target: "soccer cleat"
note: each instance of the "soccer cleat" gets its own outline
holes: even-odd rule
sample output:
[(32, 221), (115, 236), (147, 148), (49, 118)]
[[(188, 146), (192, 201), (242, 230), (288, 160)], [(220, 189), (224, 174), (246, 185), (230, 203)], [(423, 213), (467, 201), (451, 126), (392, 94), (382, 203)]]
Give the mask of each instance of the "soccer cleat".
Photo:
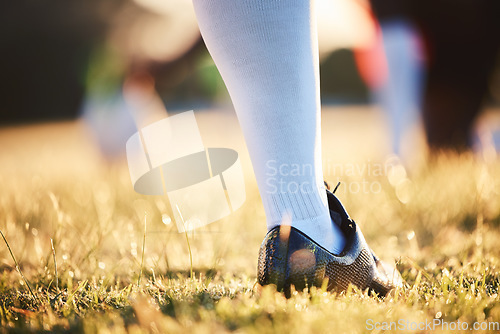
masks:
[(346, 245), (341, 254), (336, 255), (326, 250), (300, 231), (293, 227), (285, 225), (277, 226), (268, 232), (260, 248), (258, 264), (258, 284), (263, 285), (275, 284), (279, 292), (284, 290), (286, 297), (290, 296), (292, 286), (299, 291), (309, 286), (322, 286), (323, 282), (327, 279), (327, 290), (339, 292), (345, 291), (350, 284), (362, 290), (368, 289), (380, 296), (384, 296), (394, 287), (402, 285), (402, 280), (398, 271), (390, 268), (376, 257), (367, 244), (358, 226), (348, 215), (341, 203), (333, 193), (327, 190), (328, 203), (331, 217), (333, 222), (339, 225), (346, 238)]

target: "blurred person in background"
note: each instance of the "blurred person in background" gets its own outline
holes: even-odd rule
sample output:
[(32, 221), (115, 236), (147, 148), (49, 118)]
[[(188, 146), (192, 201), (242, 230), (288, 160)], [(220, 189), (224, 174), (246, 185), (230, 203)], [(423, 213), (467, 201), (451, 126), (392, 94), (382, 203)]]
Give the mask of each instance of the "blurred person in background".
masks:
[[(500, 2), (493, 0), (465, 1), (371, 0), (372, 7), (380, 23), (382, 34), (382, 41), (386, 56), (388, 73), (385, 81), (378, 88), (378, 100), (391, 116), (393, 129), (394, 153), (401, 154), (400, 145), (401, 135), (412, 121), (418, 120), (418, 113), (421, 113), (428, 144), (431, 150), (463, 150), (473, 147), (473, 129), (474, 123), (488, 96), (489, 81), (494, 70), (500, 44)], [(425, 58), (425, 68), (422, 66)]]

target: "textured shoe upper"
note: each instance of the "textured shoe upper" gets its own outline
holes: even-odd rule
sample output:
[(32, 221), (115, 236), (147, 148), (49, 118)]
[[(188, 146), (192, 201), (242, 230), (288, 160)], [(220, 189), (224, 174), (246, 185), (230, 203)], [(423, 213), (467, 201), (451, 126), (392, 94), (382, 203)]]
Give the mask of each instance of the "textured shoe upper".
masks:
[(258, 268), (258, 280), (261, 285), (274, 284), (288, 295), (292, 284), (298, 291), (310, 285), (321, 286), (324, 280), (328, 278), (328, 290), (343, 291), (351, 284), (363, 290), (369, 288), (380, 295), (384, 295), (394, 286), (382, 269), (381, 264), (369, 248), (360, 230), (349, 216), (340, 202), (331, 192), (327, 191), (329, 208), (333, 222), (340, 226), (346, 237), (346, 245), (341, 254), (335, 255), (320, 246), (306, 235), (293, 227), (287, 226), (278, 226), (268, 232), (260, 248)]

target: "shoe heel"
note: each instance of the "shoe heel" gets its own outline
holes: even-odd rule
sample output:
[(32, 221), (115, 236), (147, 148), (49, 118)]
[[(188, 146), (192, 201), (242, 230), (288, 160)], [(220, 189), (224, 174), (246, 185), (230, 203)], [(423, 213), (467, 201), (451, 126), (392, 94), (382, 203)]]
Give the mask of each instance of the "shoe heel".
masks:
[(318, 263), (313, 249), (308, 244), (308, 239), (295, 229), (285, 225), (281, 225), (271, 230), (266, 236), (260, 248), (258, 266), (258, 282), (261, 286), (268, 285), (275, 285), (278, 291), (283, 291), (288, 299), (291, 295), (292, 285), (295, 290), (300, 291), (310, 286), (321, 286), (325, 275), (325, 266)]
[(278, 291), (282, 291), (285, 290), (287, 277), (287, 270), (288, 252), (290, 228), (289, 226), (278, 226), (268, 232), (260, 247), (258, 265), (258, 283), (263, 286), (266, 285), (275, 285)]

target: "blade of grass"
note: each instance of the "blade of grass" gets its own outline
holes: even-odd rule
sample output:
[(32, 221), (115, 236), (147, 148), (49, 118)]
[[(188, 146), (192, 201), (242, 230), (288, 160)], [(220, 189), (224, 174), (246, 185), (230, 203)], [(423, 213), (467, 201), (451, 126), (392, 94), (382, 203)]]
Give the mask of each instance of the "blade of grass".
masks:
[(184, 230), (188, 247), (189, 254), (190, 260), (190, 278), (193, 278), (193, 262), (191, 249), (187, 231), (184, 219), (177, 204), (176, 203), (176, 208), (179, 214), (184, 227)]
[(69, 294), (65, 304), (67, 306), (69, 306), (71, 302), (74, 306), (74, 300), (73, 300), (75, 295), (80, 289), (85, 288), (88, 282), (88, 280), (83, 280), (74, 291), (70, 294)]
[(144, 227), (143, 242), (142, 249), (141, 262), (139, 275), (137, 283), (137, 284), (139, 288), (142, 275), (143, 265), (144, 261), (145, 245), (146, 240), (147, 224), (147, 213), (145, 213)]
[(0, 233), (6, 245), (15, 264), (16, 268), (16, 269), (23, 279), (27, 286), (33, 298), (38, 302), (40, 301), (38, 299), (32, 290), (30, 285), (28, 281), (25, 277), (21, 270), (17, 261), (14, 255), (6, 238), (1, 230), (0, 229)]
[(54, 245), (52, 237), (51, 240), (50, 238), (52, 250), (54, 262), (55, 273), (56, 283), (56, 290), (59, 291), (58, 278), (57, 263), (56, 259), (56, 255)]

